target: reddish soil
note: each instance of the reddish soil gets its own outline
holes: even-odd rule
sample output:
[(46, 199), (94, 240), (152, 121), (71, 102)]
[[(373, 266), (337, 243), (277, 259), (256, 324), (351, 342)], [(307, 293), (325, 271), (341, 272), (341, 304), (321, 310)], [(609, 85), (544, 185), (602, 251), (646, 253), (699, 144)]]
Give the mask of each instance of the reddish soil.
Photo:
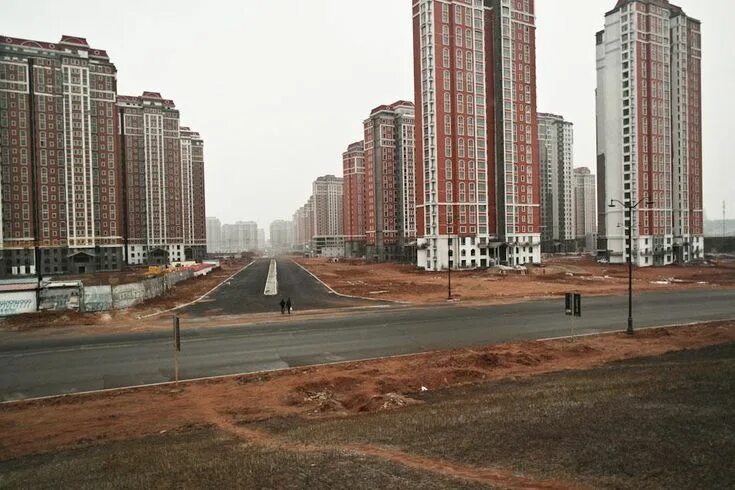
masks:
[(51, 327), (82, 326), (106, 326), (114, 323), (116, 328), (121, 327), (129, 328), (140, 324), (139, 318), (174, 308), (192, 302), (208, 292), (229, 277), (244, 267), (249, 261), (242, 259), (231, 259), (221, 262), (221, 267), (211, 272), (207, 275), (183, 281), (172, 288), (162, 296), (125, 310), (118, 310), (106, 312), (82, 313), (72, 311), (35, 313), (5, 318), (0, 319), (0, 330), (19, 331), (32, 330)]
[(411, 396), (423, 389), (436, 390), (455, 385), (511, 377), (520, 377), (562, 370), (591, 368), (611, 361), (702, 347), (735, 341), (735, 322), (718, 322), (704, 325), (640, 331), (633, 338), (620, 333), (569, 340), (517, 343), (360, 362), (354, 362), (224, 378), (180, 384), (178, 388), (168, 385), (4, 404), (0, 406), (0, 460), (81, 445), (133, 438), (168, 431), (203, 426), (235, 426), (276, 417), (291, 416), (304, 418), (345, 417), (362, 413), (396, 409), (419, 402)]
[[(496, 269), (460, 272), (452, 271), (452, 294), (457, 300), (490, 304), (521, 301), (531, 298), (559, 296), (572, 291), (590, 295), (622, 294), (628, 288), (628, 268), (624, 265), (597, 264), (592, 257), (566, 257), (547, 260), (542, 266), (532, 267), (525, 271), (503, 271)], [(368, 264), (362, 261), (346, 261), (333, 263), (323, 259), (298, 258), (298, 262), (306, 267), (339, 293), (379, 299), (415, 303), (433, 303), (447, 301), (447, 273), (424, 272), (414, 266), (390, 263)], [(735, 260), (722, 260), (703, 265), (638, 268), (634, 271), (634, 291), (667, 291), (689, 289), (735, 288)]]

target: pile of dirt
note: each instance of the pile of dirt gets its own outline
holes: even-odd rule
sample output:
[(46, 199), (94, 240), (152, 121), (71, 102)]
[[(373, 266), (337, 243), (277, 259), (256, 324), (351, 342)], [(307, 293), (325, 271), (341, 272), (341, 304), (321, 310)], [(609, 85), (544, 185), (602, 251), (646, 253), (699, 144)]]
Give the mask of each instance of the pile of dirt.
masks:
[(368, 361), (311, 367), (182, 383), (177, 388), (169, 385), (4, 404), (0, 405), (0, 459), (102, 441), (126, 439), (189, 427), (209, 424), (214, 416), (246, 424), (279, 417), (299, 417), (307, 419), (351, 416), (367, 412), (394, 410), (416, 403), (419, 393), (469, 383), (572, 369), (586, 369), (612, 361), (685, 349), (691, 349), (735, 341), (735, 322), (718, 322), (705, 325), (641, 331), (634, 336), (613, 334), (570, 340), (516, 343)]

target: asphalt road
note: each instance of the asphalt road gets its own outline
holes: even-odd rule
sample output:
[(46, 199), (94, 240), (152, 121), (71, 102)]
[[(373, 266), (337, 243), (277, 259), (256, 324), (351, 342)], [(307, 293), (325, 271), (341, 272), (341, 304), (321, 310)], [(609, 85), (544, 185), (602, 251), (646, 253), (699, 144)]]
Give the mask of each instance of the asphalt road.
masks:
[[(569, 335), (570, 321), (563, 313), (563, 300), (486, 307), (464, 307), (454, 306), (425, 308), (399, 307), (356, 312), (347, 318), (294, 319), (285, 323), (194, 329), (183, 328), (180, 378), (187, 379), (412, 353), (520, 340), (538, 339)], [(172, 346), (170, 332), (144, 333), (70, 338), (66, 337), (13, 341), (6, 337), (0, 348), (0, 400), (4, 401), (84, 391), (166, 382), (173, 378)], [(735, 318), (735, 290), (643, 294), (636, 297), (636, 326), (641, 327)], [(583, 299), (583, 318), (576, 320), (576, 334), (593, 333), (625, 329), (627, 314), (627, 297), (605, 297)]]
[(226, 315), (237, 315), (255, 313), (278, 312), (281, 299), (291, 298), (295, 312), (308, 310), (338, 308), (357, 306), (374, 305), (375, 302), (342, 297), (334, 294), (290, 259), (277, 258), (277, 271), (278, 295), (265, 297), (264, 292), (271, 259), (257, 260), (206, 299), (181, 311), (182, 316), (199, 317)]

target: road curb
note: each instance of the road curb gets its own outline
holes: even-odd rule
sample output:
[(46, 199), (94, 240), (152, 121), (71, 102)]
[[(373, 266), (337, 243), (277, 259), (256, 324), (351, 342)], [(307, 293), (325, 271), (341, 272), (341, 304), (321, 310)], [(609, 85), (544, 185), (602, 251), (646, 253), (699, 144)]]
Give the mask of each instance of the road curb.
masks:
[[(730, 322), (735, 321), (735, 317), (731, 319), (715, 320), (702, 322), (700, 321), (678, 324), (674, 324), (655, 326), (643, 327), (635, 328), (635, 332), (662, 329), (666, 329), (679, 328), (698, 325), (704, 325), (716, 322)], [(558, 340), (564, 340), (597, 336), (602, 336), (613, 335), (627, 332), (626, 328), (622, 328), (621, 330), (617, 330), (605, 332), (597, 332), (574, 335), (561, 336), (557, 337), (552, 337), (540, 339), (536, 339), (535, 342), (546, 342)], [(631, 337), (635, 337), (634, 333)]]

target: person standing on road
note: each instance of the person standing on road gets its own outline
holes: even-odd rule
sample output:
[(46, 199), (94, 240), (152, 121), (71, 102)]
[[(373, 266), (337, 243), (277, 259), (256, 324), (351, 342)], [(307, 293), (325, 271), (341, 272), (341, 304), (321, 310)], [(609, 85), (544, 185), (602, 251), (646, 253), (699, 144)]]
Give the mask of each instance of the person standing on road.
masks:
[(282, 298), (280, 302), (281, 312), (283, 314), (285, 314), (286, 303), (283, 298)]
[(287, 311), (288, 309), (288, 313), (290, 316), (292, 309), (292, 305), (291, 298), (289, 297), (286, 303)]

